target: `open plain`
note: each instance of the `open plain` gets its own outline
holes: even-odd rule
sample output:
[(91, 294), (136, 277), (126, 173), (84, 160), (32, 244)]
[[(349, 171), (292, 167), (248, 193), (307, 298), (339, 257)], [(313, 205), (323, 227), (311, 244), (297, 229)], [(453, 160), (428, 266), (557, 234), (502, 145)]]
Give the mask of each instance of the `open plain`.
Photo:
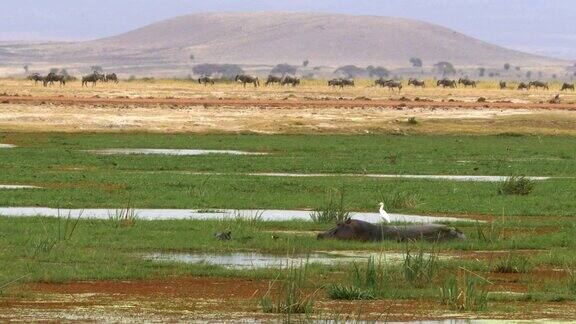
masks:
[[(576, 200), (576, 93), (560, 91), (560, 84), (551, 84), (550, 90), (499, 90), (497, 82), (481, 82), (477, 88), (440, 89), (429, 79), (424, 89), (405, 87), (398, 93), (374, 86), (371, 80), (359, 80), (354, 88), (331, 88), (322, 80), (304, 80), (299, 87), (245, 87), (231, 83), (203, 86), (192, 80), (143, 79), (81, 88), (79, 80), (64, 86), (45, 87), (32, 81), (0, 79), (0, 186), (0, 207), (49, 207), (57, 209), (105, 209), (109, 217), (98, 219), (63, 212), (57, 217), (0, 217), (0, 320), (107, 321), (137, 322), (148, 321), (322, 321), (501, 320), (576, 320)], [(316, 234), (334, 226), (336, 219), (322, 216), (375, 212), (382, 201), (390, 214), (451, 217), (443, 222), (463, 232), (468, 240), (438, 243), (420, 242), (358, 242), (316, 239)], [(222, 219), (174, 219), (150, 220), (138, 215), (137, 209), (191, 210), (210, 214), (225, 210), (238, 211)], [(231, 256), (249, 253), (268, 258), (288, 257), (291, 261), (280, 267), (240, 267)], [(306, 211), (313, 215), (308, 222), (294, 219), (266, 220), (257, 211), (250, 217), (241, 216), (241, 210)], [(189, 155), (137, 154), (97, 154), (110, 149), (208, 150), (222, 153)], [(421, 176), (500, 176), (488, 181)], [(313, 262), (313, 257), (337, 253), (342, 262)], [(559, 92), (561, 103), (548, 103)], [(226, 150), (258, 154), (225, 154)], [(210, 263), (224, 257), (232, 263)]]

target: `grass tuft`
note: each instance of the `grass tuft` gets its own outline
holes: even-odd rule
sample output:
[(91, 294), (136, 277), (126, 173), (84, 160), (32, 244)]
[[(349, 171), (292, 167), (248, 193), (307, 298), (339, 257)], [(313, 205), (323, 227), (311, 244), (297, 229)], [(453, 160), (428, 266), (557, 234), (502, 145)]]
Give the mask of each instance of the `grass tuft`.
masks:
[(492, 272), (499, 273), (526, 273), (530, 271), (531, 265), (529, 261), (526, 257), (519, 255), (515, 255), (510, 253), (506, 258), (498, 260), (498, 262), (493, 266)]
[(322, 206), (310, 214), (312, 221), (322, 223), (332, 223), (334, 222), (339, 223), (344, 221), (350, 217), (350, 212), (346, 210), (345, 205), (345, 190), (343, 186), (340, 190), (330, 190), (328, 199), (326, 203)]
[(389, 195), (383, 195), (382, 201), (384, 202), (386, 207), (394, 210), (403, 209), (412, 209), (417, 207), (420, 203), (420, 198), (418, 195), (408, 192), (396, 192)]
[(498, 189), (498, 193), (501, 195), (527, 195), (531, 193), (534, 188), (534, 181), (531, 180), (523, 176), (511, 176), (513, 177), (508, 177), (505, 181), (501, 183)]
[(279, 295), (273, 298), (271, 293), (275, 282), (271, 283), (267, 292), (260, 300), (260, 304), (263, 312), (289, 315), (294, 314), (309, 314), (312, 312), (314, 303), (314, 293), (310, 294), (306, 293), (304, 290), (307, 280), (307, 266), (298, 267), (294, 265), (291, 265), (288, 270), (288, 274), (286, 279), (282, 281), (281, 287)]
[(471, 275), (466, 274), (463, 279), (459, 280), (453, 275), (447, 278), (444, 282), (440, 290), (440, 299), (441, 303), (448, 306), (452, 309), (458, 311), (473, 311), (473, 312), (486, 310), (488, 306), (488, 293), (480, 287), (479, 280)]
[(425, 252), (424, 248), (420, 247), (417, 251), (413, 252), (407, 247), (402, 267), (405, 279), (412, 285), (416, 287), (423, 287), (430, 283), (438, 272), (439, 268), (438, 255), (435, 253), (429, 253)]
[(351, 285), (336, 284), (332, 284), (328, 286), (327, 291), (328, 295), (331, 299), (340, 300), (370, 300), (375, 299), (375, 293), (371, 290), (363, 289), (359, 287)]
[(108, 218), (113, 227), (120, 228), (128, 228), (133, 227), (136, 223), (138, 219), (138, 214), (134, 209), (127, 207), (128, 208), (116, 209), (113, 213), (109, 213)]

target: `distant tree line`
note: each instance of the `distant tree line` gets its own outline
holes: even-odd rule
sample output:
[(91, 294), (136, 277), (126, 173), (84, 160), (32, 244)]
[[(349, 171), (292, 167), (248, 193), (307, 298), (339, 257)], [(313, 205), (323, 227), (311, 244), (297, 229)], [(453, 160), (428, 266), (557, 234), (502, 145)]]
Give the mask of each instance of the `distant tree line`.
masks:
[(198, 64), (193, 67), (194, 74), (199, 75), (206, 75), (210, 76), (218, 74), (225, 78), (231, 78), (239, 74), (244, 74), (244, 70), (237, 65), (231, 64)]

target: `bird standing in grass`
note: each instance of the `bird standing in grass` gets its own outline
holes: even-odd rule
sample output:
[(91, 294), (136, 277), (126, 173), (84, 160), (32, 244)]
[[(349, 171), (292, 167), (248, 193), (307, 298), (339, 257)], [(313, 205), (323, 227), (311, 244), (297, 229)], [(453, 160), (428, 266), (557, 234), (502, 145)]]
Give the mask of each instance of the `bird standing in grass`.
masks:
[(390, 217), (386, 211), (384, 209), (384, 203), (382, 202), (380, 202), (379, 207), (380, 205), (379, 212), (382, 218), (385, 223), (390, 223), (391, 221)]

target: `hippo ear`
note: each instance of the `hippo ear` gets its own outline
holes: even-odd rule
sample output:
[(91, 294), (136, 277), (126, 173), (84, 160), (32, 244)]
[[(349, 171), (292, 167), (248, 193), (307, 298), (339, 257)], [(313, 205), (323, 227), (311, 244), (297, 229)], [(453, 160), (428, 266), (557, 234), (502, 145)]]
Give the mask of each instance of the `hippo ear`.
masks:
[(351, 222), (351, 218), (347, 218), (344, 223), (346, 224), (350, 224)]

